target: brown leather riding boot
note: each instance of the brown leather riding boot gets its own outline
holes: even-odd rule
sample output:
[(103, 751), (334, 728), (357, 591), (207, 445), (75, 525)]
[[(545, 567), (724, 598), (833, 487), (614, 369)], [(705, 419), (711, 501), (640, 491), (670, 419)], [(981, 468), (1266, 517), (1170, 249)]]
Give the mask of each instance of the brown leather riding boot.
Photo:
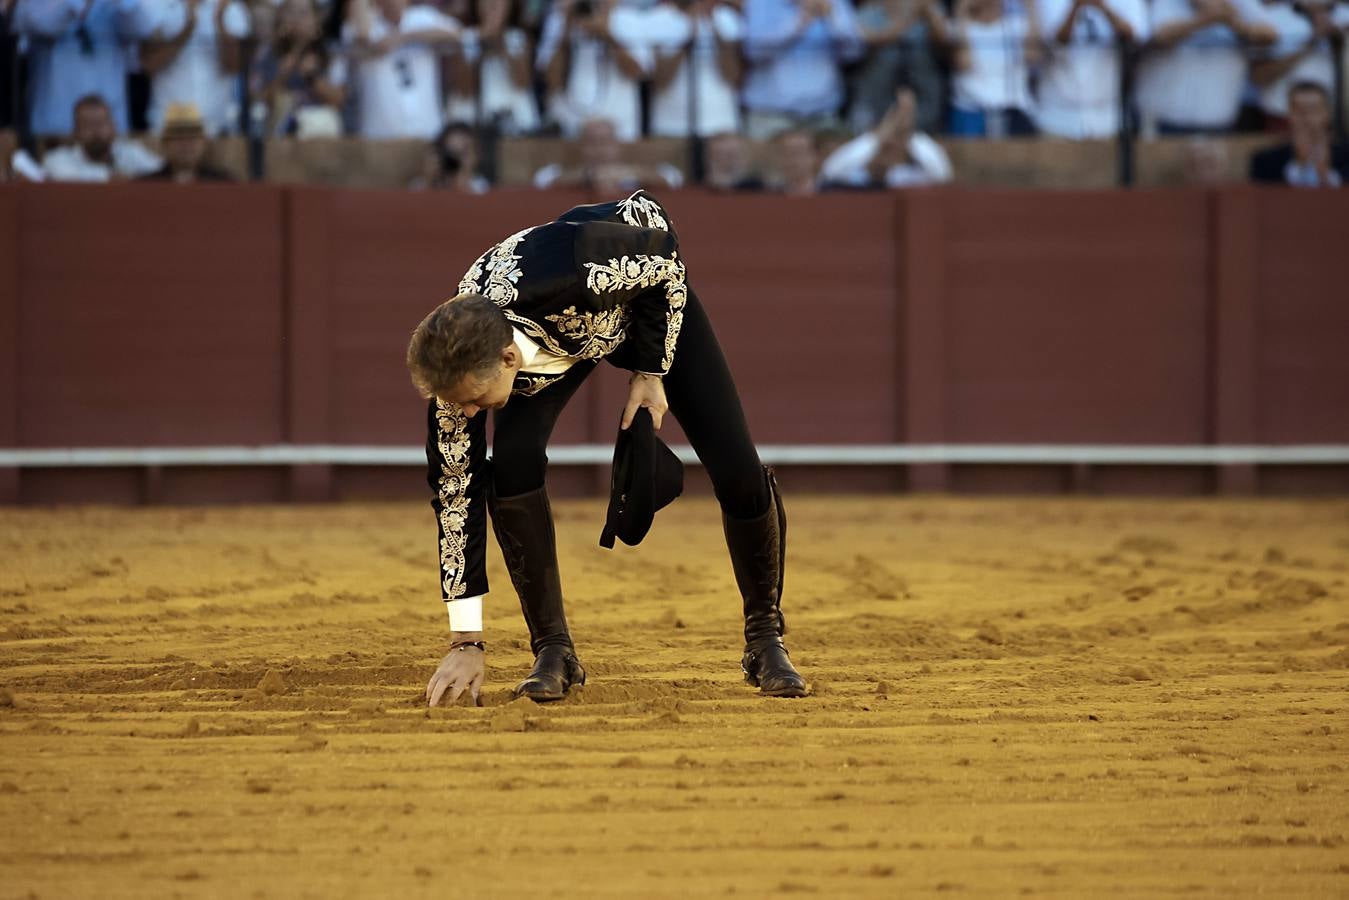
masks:
[(735, 577), (743, 599), (746, 647), (741, 665), (748, 683), (759, 687), (764, 695), (782, 697), (802, 697), (808, 694), (805, 680), (792, 664), (782, 639), (785, 629), (785, 621), (780, 608), (785, 562), (786, 516), (772, 470), (764, 469), (771, 496), (770, 507), (764, 514), (753, 519), (736, 519), (723, 515), (723, 523)]
[(489, 497), (489, 506), (493, 527), (511, 579), (519, 598), (530, 636), (535, 662), (530, 675), (515, 687), (515, 696), (525, 696), (537, 702), (560, 700), (572, 686), (585, 684), (585, 673), (576, 656), (565, 617), (551, 510), (545, 487), (510, 498)]

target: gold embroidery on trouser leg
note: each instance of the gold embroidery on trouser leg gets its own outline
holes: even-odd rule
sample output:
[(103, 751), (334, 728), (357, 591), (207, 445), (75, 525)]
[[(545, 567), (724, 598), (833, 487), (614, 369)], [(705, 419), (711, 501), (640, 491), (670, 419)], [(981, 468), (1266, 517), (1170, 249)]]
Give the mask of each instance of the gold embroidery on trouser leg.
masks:
[(437, 400), (437, 446), (442, 457), (438, 493), (440, 506), (439, 523), (441, 532), (440, 557), (443, 589), (447, 598), (454, 599), (465, 594), (465, 559), (467, 540), (466, 529), (469, 509), (468, 488), (472, 477), (468, 472), (470, 444), (467, 428), (468, 421), (458, 406)]
[(682, 324), (687, 295), (684, 267), (675, 252), (670, 258), (642, 254), (609, 260), (607, 264), (587, 263), (587, 287), (596, 294), (634, 288), (649, 288), (659, 284), (664, 286), (667, 303), (667, 326), (661, 366), (662, 372), (668, 371), (673, 361), (674, 350)]
[(516, 376), (514, 385), (512, 389), (512, 394), (527, 397), (533, 396), (552, 384), (560, 380), (564, 375), (541, 375), (537, 376), (521, 374)]
[(662, 213), (660, 206), (650, 198), (638, 192), (619, 202), (618, 207), (620, 214), (626, 224), (637, 227), (647, 227), (669, 232), (669, 225)]

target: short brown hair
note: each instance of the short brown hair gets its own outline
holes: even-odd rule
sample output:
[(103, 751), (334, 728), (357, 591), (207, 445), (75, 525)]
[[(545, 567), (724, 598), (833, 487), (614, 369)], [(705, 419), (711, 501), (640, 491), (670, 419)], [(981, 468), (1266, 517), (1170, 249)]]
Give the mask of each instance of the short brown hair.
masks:
[(1329, 106), (1334, 106), (1330, 91), (1322, 84), (1316, 81), (1304, 79), (1296, 82), (1289, 87), (1287, 96), (1290, 100), (1294, 95), (1302, 93), (1315, 93)]
[(82, 96), (76, 101), (72, 109), (74, 115), (78, 115), (81, 110), (88, 107), (99, 107), (110, 112), (110, 107), (108, 101), (101, 95), (97, 93), (91, 93)]
[(432, 398), (442, 391), (456, 386), (465, 376), (494, 372), (501, 359), (501, 352), (512, 341), (512, 329), (503, 311), (481, 294), (462, 293), (440, 304), (417, 326), (412, 335), (406, 359), (413, 383), (425, 398)]

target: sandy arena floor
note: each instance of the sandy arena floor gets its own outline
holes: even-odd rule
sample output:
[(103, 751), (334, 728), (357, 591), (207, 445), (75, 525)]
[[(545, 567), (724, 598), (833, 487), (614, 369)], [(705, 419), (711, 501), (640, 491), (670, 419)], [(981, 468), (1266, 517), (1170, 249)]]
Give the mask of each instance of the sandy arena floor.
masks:
[(786, 605), (795, 657), (816, 688), (809, 700), (763, 700), (739, 681), (738, 611), (713, 505), (688, 497), (661, 514), (641, 549), (598, 549), (599, 502), (557, 504), (573, 629), (592, 683), (560, 705), (507, 701), (529, 662), (522, 624), (495, 548), (486, 708), (424, 709), (423, 686), (444, 651), (447, 629), (434, 581), (432, 518), (424, 504), (304, 508), (0, 511), (0, 897), (767, 897), (810, 892), (821, 896), (1349, 896), (1349, 502), (853, 499), (791, 498), (792, 535)]

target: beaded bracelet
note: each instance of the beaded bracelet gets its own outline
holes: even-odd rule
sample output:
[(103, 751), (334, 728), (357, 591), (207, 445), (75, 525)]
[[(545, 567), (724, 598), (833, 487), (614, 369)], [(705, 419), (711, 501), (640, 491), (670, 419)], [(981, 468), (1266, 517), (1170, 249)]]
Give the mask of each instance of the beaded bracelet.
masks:
[(451, 643), (450, 651), (460, 650), (469, 647), (473, 647), (485, 652), (485, 642), (480, 640), (475, 641), (456, 641)]

